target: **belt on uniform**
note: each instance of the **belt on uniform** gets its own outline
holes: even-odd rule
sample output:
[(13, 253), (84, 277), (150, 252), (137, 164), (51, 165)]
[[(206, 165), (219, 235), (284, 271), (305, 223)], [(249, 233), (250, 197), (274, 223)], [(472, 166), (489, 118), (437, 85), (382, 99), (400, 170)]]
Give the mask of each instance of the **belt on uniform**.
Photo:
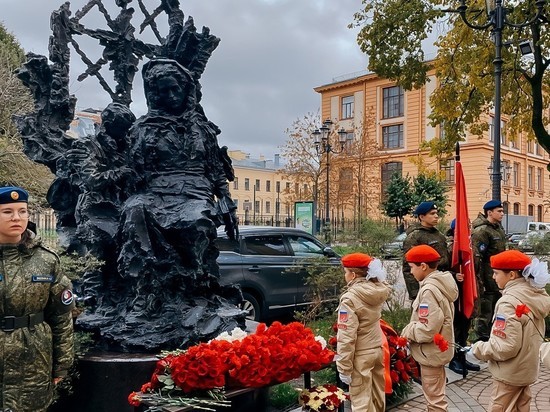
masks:
[(11, 316), (4, 316), (0, 318), (0, 330), (6, 332), (10, 332), (18, 329), (27, 327), (31, 328), (43, 322), (44, 320), (44, 312), (39, 312), (37, 313), (31, 314), (19, 317)]

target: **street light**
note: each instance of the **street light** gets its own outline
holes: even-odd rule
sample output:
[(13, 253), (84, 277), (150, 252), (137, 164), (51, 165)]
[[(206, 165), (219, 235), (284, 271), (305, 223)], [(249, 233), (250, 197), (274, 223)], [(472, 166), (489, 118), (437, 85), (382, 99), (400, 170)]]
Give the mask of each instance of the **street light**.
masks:
[(323, 229), (325, 233), (325, 239), (327, 244), (330, 244), (330, 221), (329, 198), (329, 177), (330, 157), (330, 153), (338, 154), (343, 151), (346, 143), (347, 133), (343, 126), (338, 132), (340, 149), (336, 150), (330, 143), (330, 139), (333, 123), (330, 119), (326, 119), (320, 128), (315, 130), (312, 134), (316, 151), (318, 155), (326, 154), (326, 188), (325, 211), (325, 220)]
[(507, 10), (503, 5), (504, 0), (486, 0), (486, 8), (488, 19), (486, 23), (479, 25), (468, 21), (466, 14), (468, 7), (465, 0), (460, 0), (460, 5), (458, 11), (464, 23), (469, 27), (474, 29), (483, 30), (491, 27), (491, 37), (495, 45), (494, 72), (495, 93), (494, 102), (493, 135), (494, 152), (493, 161), (493, 173), (492, 199), (501, 201), (501, 164), (500, 157), (501, 135), (501, 91), (502, 59), (501, 53), (502, 49), (502, 31), (505, 26), (509, 26), (515, 28), (521, 28), (526, 27), (536, 22), (542, 15), (546, 0), (536, 0), (535, 3), (537, 10), (536, 15), (527, 21), (520, 23), (511, 22), (507, 20)]

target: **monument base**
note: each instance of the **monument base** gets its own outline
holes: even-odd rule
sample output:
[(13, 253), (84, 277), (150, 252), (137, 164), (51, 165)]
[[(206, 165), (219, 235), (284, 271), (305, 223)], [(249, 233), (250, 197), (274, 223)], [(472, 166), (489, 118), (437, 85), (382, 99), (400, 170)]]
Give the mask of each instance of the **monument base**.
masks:
[(104, 353), (89, 353), (78, 360), (78, 369), (79, 377), (75, 378), (73, 382), (74, 393), (68, 397), (62, 398), (51, 407), (47, 412), (65, 412), (69, 411), (90, 412), (131, 412), (135, 409), (129, 405), (127, 398), (132, 391), (139, 391), (142, 385), (150, 380), (158, 358), (150, 354), (102, 352)]

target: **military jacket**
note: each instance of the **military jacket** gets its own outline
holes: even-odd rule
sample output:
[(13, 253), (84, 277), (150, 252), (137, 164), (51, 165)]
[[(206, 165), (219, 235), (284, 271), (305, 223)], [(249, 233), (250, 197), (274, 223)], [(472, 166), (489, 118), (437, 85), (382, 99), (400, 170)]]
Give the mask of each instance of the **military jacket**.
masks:
[[(10, 410), (14, 412), (45, 412), (52, 399), (53, 378), (65, 376), (73, 360), (73, 335), (71, 310), (74, 304), (70, 281), (59, 273), (59, 260), (56, 254), (43, 247), (35, 234), (27, 230), (23, 235), (22, 241), (17, 245), (0, 245), (0, 317), (2, 324), (0, 331), (0, 346), (2, 365), (0, 369), (0, 380), (2, 387), (0, 394), (0, 410)], [(10, 330), (8, 317), (43, 316), (44, 321)]]
[(475, 270), (481, 293), (489, 293), (494, 294), (498, 293), (498, 288), (495, 282), (492, 278), (493, 271), (490, 265), (490, 257), (503, 251), (506, 249), (506, 238), (505, 233), (500, 223), (491, 223), (484, 215), (480, 213), (473, 223), (473, 229), (471, 235)]
[(418, 283), (411, 273), (410, 268), (406, 260), (405, 255), (412, 247), (420, 245), (427, 245), (435, 249), (441, 257), (437, 268), (442, 271), (446, 271), (450, 270), (451, 260), (447, 244), (447, 239), (436, 227), (427, 227), (423, 226), (419, 223), (415, 223), (407, 229), (407, 236), (403, 243), (403, 273), (409, 295), (412, 301), (416, 296), (419, 288)]

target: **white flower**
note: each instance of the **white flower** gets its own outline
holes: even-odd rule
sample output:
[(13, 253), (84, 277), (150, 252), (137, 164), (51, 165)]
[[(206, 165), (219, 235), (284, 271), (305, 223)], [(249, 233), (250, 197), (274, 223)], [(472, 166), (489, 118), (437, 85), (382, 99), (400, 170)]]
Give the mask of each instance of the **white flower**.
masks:
[(322, 336), (318, 335), (320, 336), (316, 336), (315, 339), (317, 341), (321, 344), (323, 350), (324, 349), (325, 349), (327, 345), (327, 343), (325, 339)]
[(226, 341), (230, 342), (239, 341), (243, 339), (247, 336), (247, 333), (241, 329), (237, 327), (230, 331), (229, 333), (225, 331), (223, 332), (215, 338), (209, 341), (208, 343), (212, 342), (213, 340), (222, 341)]

